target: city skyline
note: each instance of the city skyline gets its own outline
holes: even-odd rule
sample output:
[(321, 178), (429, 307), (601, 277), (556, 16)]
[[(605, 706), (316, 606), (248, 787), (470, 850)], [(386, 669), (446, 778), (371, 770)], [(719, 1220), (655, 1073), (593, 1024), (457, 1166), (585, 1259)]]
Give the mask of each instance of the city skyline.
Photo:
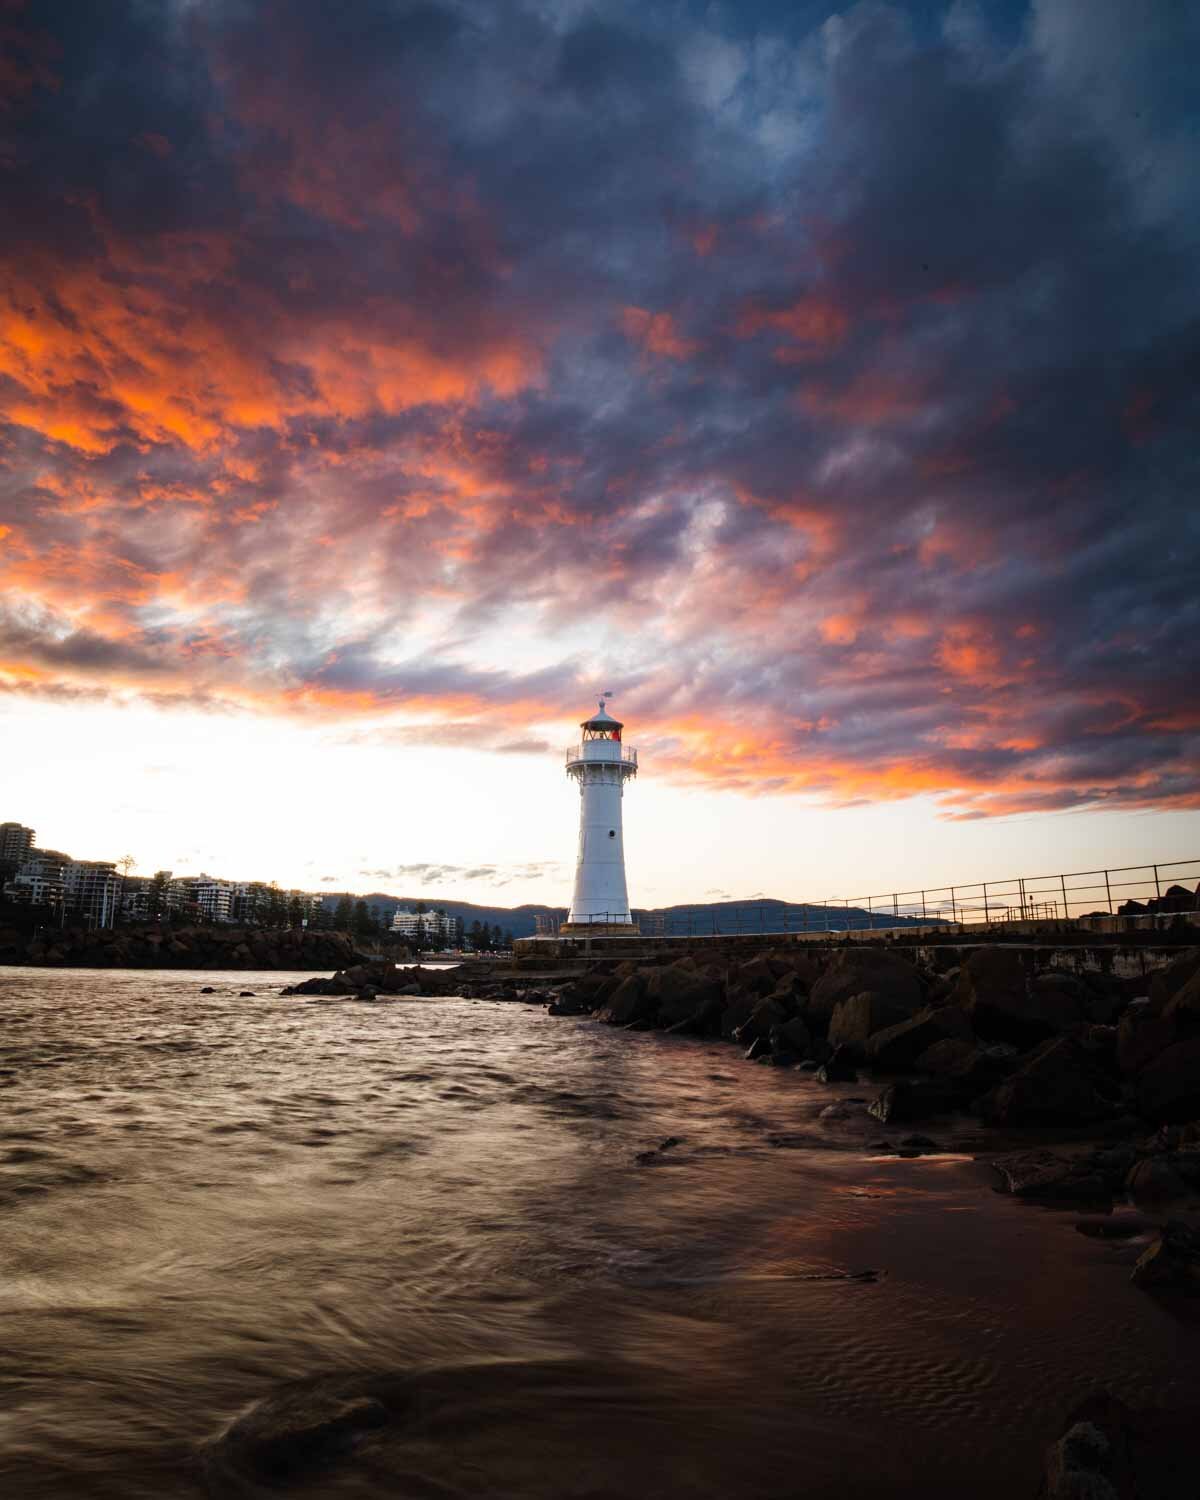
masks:
[(769, 895), (785, 899), (1187, 858), (1200, 849), (1200, 525), (1193, 505), (1197, 403), (1197, 110), (1186, 58), (1200, 25), (1184, 6), (1071, 0), (713, 6), (456, 1), (76, 7), (32, 0), (5, 10), (0, 96), (8, 221), (0, 265), (0, 768), (12, 812), (85, 859), (133, 853), (142, 869), (255, 871), (292, 889), (398, 889), (428, 898), (568, 904), (578, 807), (561, 756), (604, 688), (645, 765), (624, 831), (634, 906)]

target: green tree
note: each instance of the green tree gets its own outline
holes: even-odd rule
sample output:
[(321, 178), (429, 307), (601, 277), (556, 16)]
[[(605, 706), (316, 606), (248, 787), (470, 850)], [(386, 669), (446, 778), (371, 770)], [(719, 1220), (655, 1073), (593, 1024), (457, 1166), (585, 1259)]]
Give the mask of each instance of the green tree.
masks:
[(286, 901), (276, 882), (272, 881), (268, 887), (265, 905), (264, 920), (267, 927), (274, 929), (284, 926), (286, 919)]
[(288, 919), (290, 927), (299, 928), (303, 919), (303, 908), (298, 895), (293, 895), (288, 904)]
[(483, 947), (482, 938), (482, 931), (480, 922), (477, 919), (472, 922), (469, 932), (469, 938), (471, 950), (476, 952), (481, 951)]
[(376, 929), (376, 923), (372, 917), (365, 900), (359, 899), (353, 906), (353, 931), (356, 936), (363, 937), (371, 935)]
[(502, 946), (505, 950), (511, 951), (513, 947), (513, 935), (511, 931), (506, 930), (503, 935)]
[(169, 872), (159, 871), (151, 878), (148, 894), (148, 914), (151, 920), (158, 920), (167, 912), (167, 888), (170, 878)]
[(351, 897), (347, 894), (340, 897), (335, 908), (334, 921), (335, 929), (342, 932), (350, 932), (353, 926), (354, 908)]

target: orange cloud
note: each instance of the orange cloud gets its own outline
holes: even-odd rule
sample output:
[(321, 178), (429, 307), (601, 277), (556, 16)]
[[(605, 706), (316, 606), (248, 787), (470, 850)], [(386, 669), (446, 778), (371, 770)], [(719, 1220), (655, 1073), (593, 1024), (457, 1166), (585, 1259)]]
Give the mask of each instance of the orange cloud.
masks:
[(654, 312), (635, 306), (627, 306), (621, 310), (620, 318), (623, 330), (628, 338), (648, 352), (663, 357), (678, 360), (688, 359), (700, 349), (700, 343), (681, 336), (671, 314), (667, 312)]

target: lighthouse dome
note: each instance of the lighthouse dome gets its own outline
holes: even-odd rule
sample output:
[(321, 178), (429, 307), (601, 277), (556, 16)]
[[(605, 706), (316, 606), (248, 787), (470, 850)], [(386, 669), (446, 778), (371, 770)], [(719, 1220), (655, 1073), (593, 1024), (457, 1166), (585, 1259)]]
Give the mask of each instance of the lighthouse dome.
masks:
[(583, 722), (581, 726), (584, 731), (618, 732), (624, 727), (622, 722), (616, 719), (608, 713), (605, 701), (602, 697), (599, 701), (598, 711)]

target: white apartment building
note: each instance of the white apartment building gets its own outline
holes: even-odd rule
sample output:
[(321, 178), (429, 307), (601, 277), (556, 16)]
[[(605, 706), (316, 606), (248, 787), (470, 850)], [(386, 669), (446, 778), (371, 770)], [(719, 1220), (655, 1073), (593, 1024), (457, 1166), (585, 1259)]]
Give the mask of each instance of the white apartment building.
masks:
[(120, 877), (116, 874), (115, 863), (104, 861), (70, 861), (64, 868), (64, 903), (67, 909), (78, 912), (90, 922), (101, 927), (111, 926), (114, 922), (120, 887)]
[(408, 938), (416, 937), (419, 931), (423, 933), (426, 943), (432, 947), (445, 945), (456, 935), (455, 921), (444, 913), (429, 911), (421, 913), (400, 908), (393, 915), (391, 931)]
[(11, 901), (37, 906), (61, 907), (65, 898), (65, 875), (67, 866), (71, 863), (69, 856), (58, 851), (33, 849), (28, 852), (12, 879), (5, 883), (3, 894)]
[(181, 877), (171, 880), (167, 889), (167, 903), (170, 910), (177, 911), (191, 905), (196, 905), (205, 921), (227, 923), (233, 919), (233, 908), (237, 887), (235, 883), (221, 880), (203, 874), (193, 877)]

